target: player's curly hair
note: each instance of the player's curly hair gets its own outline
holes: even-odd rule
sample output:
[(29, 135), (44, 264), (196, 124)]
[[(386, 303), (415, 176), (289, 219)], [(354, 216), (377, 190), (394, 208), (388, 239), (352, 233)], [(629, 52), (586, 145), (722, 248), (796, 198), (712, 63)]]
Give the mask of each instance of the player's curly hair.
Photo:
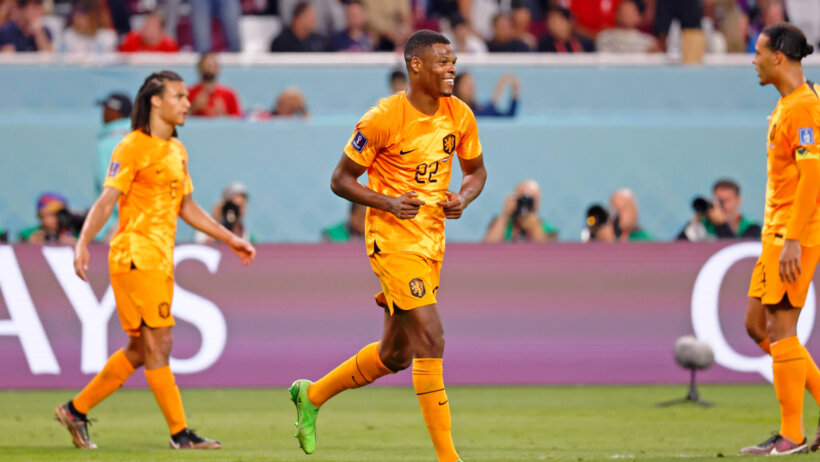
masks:
[[(162, 95), (165, 90), (166, 82), (173, 81), (183, 81), (182, 76), (172, 71), (164, 70), (162, 71), (153, 73), (146, 78), (139, 90), (134, 103), (131, 116), (133, 130), (140, 130), (150, 135), (150, 126), (151, 98), (155, 95)], [(176, 137), (176, 129), (172, 135)]]
[(447, 45), (451, 44), (450, 40), (440, 33), (428, 29), (424, 29), (416, 32), (411, 35), (406, 44), (404, 50), (404, 59), (407, 66), (409, 66), (414, 56), (418, 56), (424, 49), (435, 44), (442, 44)]
[(805, 57), (811, 55), (815, 48), (809, 44), (803, 32), (797, 27), (790, 23), (782, 22), (765, 27), (761, 33), (769, 38), (768, 48), (773, 51), (778, 51), (784, 54), (790, 60), (799, 62)]

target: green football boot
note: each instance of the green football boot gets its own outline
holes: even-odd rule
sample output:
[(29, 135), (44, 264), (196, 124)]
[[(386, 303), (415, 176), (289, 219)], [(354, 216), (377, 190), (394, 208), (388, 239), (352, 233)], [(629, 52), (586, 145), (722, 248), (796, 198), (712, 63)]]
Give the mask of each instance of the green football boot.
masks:
[(296, 421), (297, 432), (294, 436), (299, 442), (300, 446), (306, 454), (311, 454), (315, 451), (316, 445), (316, 419), (318, 415), (319, 409), (310, 402), (307, 397), (307, 391), (312, 382), (305, 379), (299, 379), (292, 384), (289, 390), (291, 399), (296, 407), (297, 413), (297, 423)]

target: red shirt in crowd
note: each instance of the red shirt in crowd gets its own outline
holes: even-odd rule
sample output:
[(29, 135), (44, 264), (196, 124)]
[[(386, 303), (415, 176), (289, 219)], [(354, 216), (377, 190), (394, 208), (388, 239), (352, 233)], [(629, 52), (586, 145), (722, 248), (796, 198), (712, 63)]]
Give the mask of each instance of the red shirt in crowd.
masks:
[[(220, 100), (225, 108), (225, 115), (234, 116), (241, 116), (242, 112), (238, 96), (234, 90), (222, 85), (216, 84), (209, 97), (206, 107), (192, 113), (192, 115), (210, 117), (217, 116), (216, 106)], [(204, 89), (204, 84), (201, 83), (189, 88), (189, 99), (191, 102), (195, 101), (200, 92)]]
[(132, 31), (126, 35), (119, 47), (119, 52), (175, 52), (179, 51), (179, 46), (176, 41), (168, 36), (164, 36), (161, 41), (154, 45), (148, 45), (144, 43), (140, 34), (136, 31)]
[(617, 7), (622, 0), (570, 0), (569, 9), (578, 24), (595, 35), (599, 32), (605, 29), (614, 27), (616, 23), (615, 19)]

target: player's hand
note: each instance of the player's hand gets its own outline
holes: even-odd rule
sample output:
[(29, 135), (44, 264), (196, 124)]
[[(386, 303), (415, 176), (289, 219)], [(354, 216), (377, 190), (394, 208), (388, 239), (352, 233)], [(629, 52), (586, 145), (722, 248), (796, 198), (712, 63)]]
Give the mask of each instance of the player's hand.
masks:
[(256, 250), (252, 244), (245, 240), (235, 236), (227, 243), (233, 253), (239, 257), (243, 266), (246, 266), (254, 260), (256, 254)]
[(517, 205), (517, 196), (511, 194), (506, 197), (502, 211), (501, 216), (509, 220), (514, 213)]
[(88, 268), (90, 257), (87, 245), (81, 243), (77, 243), (75, 247), (74, 265), (75, 271), (78, 277), (87, 282), (88, 280), (86, 274)]
[(411, 191), (402, 195), (392, 199), (391, 203), (390, 212), (400, 219), (412, 219), (419, 213), (420, 206), (425, 204), (425, 202), (421, 200), (415, 199), (418, 195), (415, 191)]
[(779, 265), (779, 274), (781, 281), (790, 284), (797, 282), (798, 278), (802, 273), (800, 262), (801, 260), (801, 248), (799, 240), (786, 239), (780, 256)]
[(435, 203), (443, 208), (447, 219), (456, 219), (460, 218), (466, 205), (464, 199), (458, 194), (452, 191), (446, 190), (445, 193), (447, 197), (447, 201)]

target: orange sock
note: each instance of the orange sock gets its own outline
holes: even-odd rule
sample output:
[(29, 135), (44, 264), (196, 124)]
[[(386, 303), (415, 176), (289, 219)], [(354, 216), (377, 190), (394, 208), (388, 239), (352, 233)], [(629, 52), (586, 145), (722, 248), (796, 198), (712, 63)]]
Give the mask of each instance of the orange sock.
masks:
[[(812, 396), (818, 405), (820, 405), (820, 370), (816, 364), (808, 351), (803, 346), (804, 356), (806, 359), (806, 367), (807, 371), (806, 380), (806, 388)], [(768, 354), (771, 354), (769, 338), (768, 338), (757, 344), (761, 349)]]
[(767, 354), (771, 355), (770, 342), (768, 338), (767, 338), (762, 341), (758, 343), (758, 346)]
[(86, 415), (90, 410), (115, 391), (120, 388), (135, 370), (125, 355), (124, 350), (120, 349), (109, 358), (104, 367), (72, 401), (76, 410)]
[(781, 423), (780, 434), (784, 437), (797, 443), (801, 443), (804, 439), (802, 425), (803, 394), (806, 383), (807, 369), (804, 350), (796, 336), (792, 336), (778, 341), (771, 345), (775, 391), (780, 405), (781, 415)]
[(449, 404), (444, 385), (443, 378), (442, 358), (418, 358), (413, 361), (413, 369), (412, 373), (413, 385), (417, 395), (425, 422), (436, 452), (439, 462), (454, 462), (460, 459), (455, 449), (451, 434), (451, 418)]
[(308, 388), (308, 398), (314, 406), (319, 407), (335, 395), (345, 390), (359, 388), (393, 372), (383, 364), (379, 356), (379, 342), (375, 342), (364, 347), (355, 355), (338, 366)]
[(163, 367), (151, 370), (146, 369), (145, 374), (148, 384), (165, 418), (171, 433), (173, 435), (187, 428), (183, 406), (179, 389), (176, 385), (174, 377), (168, 365)]

